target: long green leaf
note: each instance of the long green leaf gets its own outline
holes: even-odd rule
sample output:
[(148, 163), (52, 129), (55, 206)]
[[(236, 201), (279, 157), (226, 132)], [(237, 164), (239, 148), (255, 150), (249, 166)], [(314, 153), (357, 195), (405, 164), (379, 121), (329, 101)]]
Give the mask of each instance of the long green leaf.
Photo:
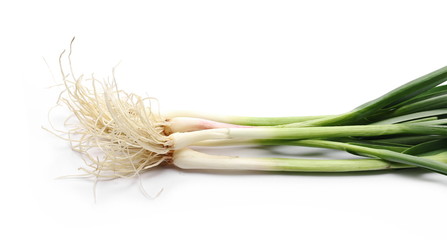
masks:
[(370, 101), (347, 113), (335, 116), (297, 123), (283, 125), (280, 127), (292, 127), (315, 126), (343, 125), (350, 124), (354, 124), (359, 121), (363, 120), (376, 113), (383, 108), (388, 108), (401, 102), (405, 101), (425, 92), (442, 83), (447, 81), (447, 66), (428, 74), (407, 83), (372, 101)]
[(447, 114), (447, 108), (443, 108), (445, 109), (439, 109), (414, 113), (409, 114), (390, 118), (376, 122), (375, 122), (371, 124), (377, 125), (386, 124), (392, 124), (404, 122), (423, 118)]

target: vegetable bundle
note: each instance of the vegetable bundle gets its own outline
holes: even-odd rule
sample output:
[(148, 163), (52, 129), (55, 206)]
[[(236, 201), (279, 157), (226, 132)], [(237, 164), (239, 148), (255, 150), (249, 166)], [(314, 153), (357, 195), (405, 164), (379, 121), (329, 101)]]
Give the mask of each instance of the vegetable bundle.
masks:
[[(76, 118), (75, 124), (66, 124), (69, 128), (66, 133), (73, 149), (81, 154), (84, 158), (86, 166), (82, 168), (88, 176), (94, 176), (102, 179), (134, 176), (152, 168), (166, 164), (185, 169), (222, 169), (276, 171), (336, 172), (362, 171), (420, 167), (447, 175), (447, 86), (441, 84), (447, 80), (447, 66), (412, 81), (389, 92), (348, 112), (337, 115), (286, 117), (247, 117), (207, 115), (190, 112), (177, 112), (165, 115), (159, 113), (158, 107), (151, 98), (145, 98), (119, 90), (114, 81), (105, 82), (82, 76), (75, 76), (72, 71), (66, 73), (61, 66), (61, 72), (65, 88), (59, 99), (59, 103), (66, 105)], [(287, 158), (254, 158), (209, 155), (189, 148), (193, 146), (222, 146), (224, 145), (257, 145), (261, 146), (274, 145), (301, 146), (342, 150), (361, 157), (354, 159), (323, 159)]]

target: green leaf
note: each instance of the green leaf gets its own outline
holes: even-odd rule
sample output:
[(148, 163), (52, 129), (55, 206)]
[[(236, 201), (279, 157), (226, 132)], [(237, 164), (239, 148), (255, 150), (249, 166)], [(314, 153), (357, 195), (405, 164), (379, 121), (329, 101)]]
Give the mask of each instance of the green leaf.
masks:
[(348, 125), (358, 124), (358, 122), (364, 121), (381, 110), (388, 108), (424, 93), (442, 83), (447, 81), (447, 66), (446, 66), (428, 74), (407, 83), (397, 88), (374, 100), (370, 101), (347, 113), (335, 116), (313, 120), (311, 120), (304, 122), (282, 125), (279, 127), (296, 127), (313, 126)]
[(438, 86), (428, 90), (425, 92), (408, 100), (407, 100), (395, 105), (393, 105), (393, 108), (399, 108), (406, 105), (423, 100), (447, 94), (447, 85), (441, 85), (443, 86)]
[(405, 114), (408, 114), (421, 111), (427, 111), (435, 109), (443, 108), (447, 108), (447, 94), (443, 95), (441, 95), (426, 99), (409, 104), (401, 107), (395, 110), (392, 115), (397, 116)]
[(421, 155), (425, 153), (431, 152), (442, 149), (447, 149), (447, 139), (441, 139), (439, 140), (435, 140), (419, 144), (408, 149), (403, 152), (404, 154), (415, 155)]
[(447, 108), (443, 108), (445, 109), (439, 109), (414, 113), (409, 114), (390, 118), (386, 119), (377, 122), (371, 123), (375, 125), (392, 124), (404, 122), (418, 119), (447, 114)]

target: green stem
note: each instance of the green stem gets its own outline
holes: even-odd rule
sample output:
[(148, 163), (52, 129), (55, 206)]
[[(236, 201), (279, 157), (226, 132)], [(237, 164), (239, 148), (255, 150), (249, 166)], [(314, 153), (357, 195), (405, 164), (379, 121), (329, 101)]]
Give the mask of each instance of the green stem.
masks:
[(328, 117), (328, 115), (324, 115), (322, 116), (306, 116), (284, 117), (240, 117), (242, 116), (236, 117), (231, 117), (234, 119), (227, 123), (229, 123), (237, 125), (254, 126), (272, 126), (281, 125), (300, 122), (304, 122), (317, 119)]
[(297, 159), (275, 158), (269, 159), (275, 163), (276, 170), (282, 171), (305, 172), (351, 172), (362, 171), (383, 170), (392, 169), (411, 168), (415, 168), (413, 166), (385, 161), (378, 159), (310, 159)]
[(410, 124), (394, 124), (390, 125), (365, 125), (343, 126), (312, 127), (302, 128), (239, 128), (229, 129), (229, 137), (234, 138), (270, 139), (299, 139), (322, 138), (353, 137), (379, 136), (400, 134), (443, 135), (447, 135), (447, 127), (434, 125)]
[(426, 142), (432, 141), (435, 140), (446, 139), (447, 137), (447, 136), (437, 135), (407, 135), (405, 136), (396, 136), (380, 138), (368, 139), (363, 139), (361, 140), (366, 140), (370, 143), (375, 144), (380, 144), (393, 146), (410, 147)]
[(420, 157), (407, 154), (401, 153), (396, 152), (385, 149), (378, 149), (355, 145), (353, 144), (338, 142), (322, 140), (299, 140), (289, 141), (267, 140), (262, 140), (257, 142), (266, 145), (294, 145), (327, 148), (353, 152), (360, 154), (364, 156), (375, 157), (385, 160), (397, 163), (416, 166), (428, 169), (442, 174), (447, 175), (447, 163), (436, 160), (431, 159), (427, 157)]

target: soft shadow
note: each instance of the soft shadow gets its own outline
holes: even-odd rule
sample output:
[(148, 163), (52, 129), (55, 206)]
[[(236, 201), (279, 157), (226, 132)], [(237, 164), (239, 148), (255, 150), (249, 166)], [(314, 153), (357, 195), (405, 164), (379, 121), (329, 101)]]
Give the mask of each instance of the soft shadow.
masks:
[(245, 176), (249, 177), (254, 176), (261, 176), (259, 175), (268, 176), (282, 175), (285, 176), (297, 176), (320, 177), (338, 177), (365, 176), (382, 175), (387, 174), (391, 174), (396, 170), (385, 170), (369, 171), (347, 172), (298, 172), (276, 171), (264, 171), (242, 170), (204, 170), (182, 169), (177, 170), (184, 173), (190, 173), (208, 175), (233, 176)]

